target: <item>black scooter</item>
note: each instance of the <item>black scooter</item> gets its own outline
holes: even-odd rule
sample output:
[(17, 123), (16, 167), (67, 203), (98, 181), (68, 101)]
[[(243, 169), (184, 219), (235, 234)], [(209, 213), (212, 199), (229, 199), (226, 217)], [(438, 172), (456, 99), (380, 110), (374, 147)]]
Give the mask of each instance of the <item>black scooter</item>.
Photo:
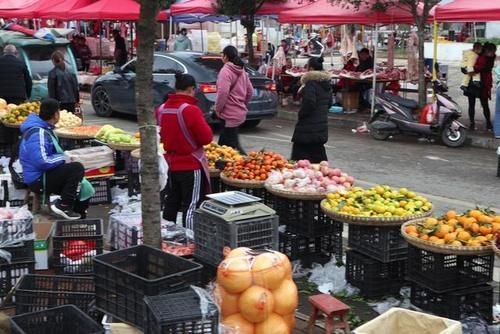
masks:
[(436, 97), (436, 101), (429, 106), (435, 110), (435, 114), (430, 124), (421, 123), (417, 114), (419, 107), (417, 102), (415, 101), (386, 93), (376, 96), (376, 108), (377, 110), (369, 122), (368, 127), (371, 136), (377, 140), (385, 140), (392, 136), (401, 134), (418, 136), (428, 138), (439, 138), (446, 146), (455, 148), (464, 145), (467, 138), (467, 127), (458, 121), (461, 116), (461, 112), (456, 102), (446, 94), (448, 88), (443, 84), (437, 81), (433, 84)]

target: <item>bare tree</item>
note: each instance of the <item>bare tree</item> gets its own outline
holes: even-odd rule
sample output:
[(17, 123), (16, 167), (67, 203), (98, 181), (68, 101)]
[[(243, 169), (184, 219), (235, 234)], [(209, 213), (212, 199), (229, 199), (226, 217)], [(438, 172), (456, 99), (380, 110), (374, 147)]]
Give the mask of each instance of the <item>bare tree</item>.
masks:
[(241, 17), (241, 24), (246, 28), (246, 44), (248, 49), (249, 61), (250, 65), (255, 63), (253, 36), (256, 28), (255, 23), (255, 16), (259, 9), (267, 2), (282, 3), (290, 0), (217, 0), (216, 5), (216, 9), (219, 14), (230, 16), (237, 16)]
[(392, 6), (400, 8), (412, 14), (415, 18), (415, 23), (419, 40), (418, 48), (419, 52), (418, 68), (419, 74), (418, 80), (419, 88), (419, 105), (426, 105), (426, 87), (425, 70), (424, 53), (425, 29), (429, 19), (429, 14), (432, 8), (442, 0), (360, 0), (329, 0), (334, 4), (352, 5), (357, 8), (362, 7), (360, 6), (370, 7), (375, 11), (383, 11)]

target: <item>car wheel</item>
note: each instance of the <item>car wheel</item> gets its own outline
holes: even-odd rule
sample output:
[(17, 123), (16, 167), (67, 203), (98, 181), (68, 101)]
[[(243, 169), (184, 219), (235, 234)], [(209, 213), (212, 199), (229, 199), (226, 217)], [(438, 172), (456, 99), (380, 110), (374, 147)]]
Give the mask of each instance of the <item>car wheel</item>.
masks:
[(92, 95), (92, 105), (97, 116), (102, 117), (110, 117), (113, 113), (109, 96), (105, 89), (100, 85), (93, 90)]
[(260, 124), (261, 120), (248, 120), (244, 122), (243, 127), (246, 128), (251, 128), (249, 129), (255, 128)]

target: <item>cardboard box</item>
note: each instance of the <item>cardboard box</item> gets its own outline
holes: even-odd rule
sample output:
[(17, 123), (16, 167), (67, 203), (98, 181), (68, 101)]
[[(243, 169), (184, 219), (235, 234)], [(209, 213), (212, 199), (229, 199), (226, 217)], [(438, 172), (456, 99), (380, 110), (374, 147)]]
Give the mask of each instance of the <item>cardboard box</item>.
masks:
[(342, 105), (344, 109), (344, 111), (353, 111), (358, 110), (359, 106), (359, 92), (342, 92)]
[(460, 322), (441, 317), (414, 311), (398, 308), (391, 308), (391, 309), (374, 319), (357, 328), (352, 332), (355, 334), (399, 334), (403, 333), (408, 334), (462, 334), (462, 326)]
[(89, 179), (93, 178), (114, 176), (115, 172), (115, 166), (110, 166), (106, 167), (103, 167), (98, 169), (94, 169), (86, 170), (85, 173), (85, 177)]
[(35, 240), (34, 244), (35, 252), (35, 270), (47, 270), (49, 267), (49, 259), (52, 254), (52, 245), (51, 240), (54, 222), (45, 221), (45, 222), (34, 223)]

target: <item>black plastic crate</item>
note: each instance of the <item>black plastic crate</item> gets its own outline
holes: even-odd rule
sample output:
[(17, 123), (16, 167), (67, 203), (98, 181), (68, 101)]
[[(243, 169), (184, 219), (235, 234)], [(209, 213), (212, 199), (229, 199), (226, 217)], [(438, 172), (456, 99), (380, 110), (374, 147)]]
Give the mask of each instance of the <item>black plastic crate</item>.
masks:
[(469, 256), (440, 254), (420, 249), (411, 245), (409, 246), (408, 271), (408, 279), (411, 281), (426, 287), (436, 292), (444, 292), (454, 290), (467, 288), (487, 283), (493, 280), (494, 255), (479, 255)]
[(278, 216), (274, 215), (260, 217), (238, 221), (228, 222), (217, 216), (204, 212), (200, 210), (196, 210), (194, 216), (194, 232), (196, 248), (195, 249), (195, 257), (203, 259), (206, 263), (217, 266), (224, 259), (223, 252), (224, 247), (228, 247), (232, 249), (240, 247), (248, 247), (254, 249), (269, 249), (278, 250), (279, 238), (278, 228), (279, 226), (279, 220)]
[[(6, 251), (10, 253), (11, 257), (10, 262), (34, 261), (34, 240), (27, 240), (25, 241), (20, 241), (8, 247), (0, 247), (0, 251)], [(0, 264), (5, 264), (7, 263), (6, 259), (0, 257)]]
[(418, 284), (413, 283), (411, 287), (411, 303), (422, 310), (430, 312), (436, 315), (460, 321), (463, 317), (473, 315), (479, 315), (485, 319), (490, 324), (493, 319), (492, 315), (493, 301), (493, 288), (490, 284), (485, 284), (471, 288), (443, 293), (437, 293)]
[(0, 304), (4, 304), (4, 306), (11, 305), (11, 302), (15, 302), (15, 299), (11, 299), (11, 300), (4, 303), (4, 301), (12, 289), (19, 281), (25, 274), (30, 274), (34, 272), (35, 265), (35, 261), (23, 261), (21, 262), (16, 262), (0, 264)]
[(95, 193), (89, 200), (89, 204), (93, 205), (102, 204), (108, 204), (112, 202), (111, 189), (110, 179), (90, 179), (89, 181), (92, 185), (94, 187)]
[(323, 213), (320, 206), (320, 201), (302, 200), (290, 199), (281, 197), (273, 196), (274, 207), (282, 225), (286, 225), (288, 230), (298, 234), (312, 238), (319, 236), (323, 236), (331, 230), (334, 221)]
[(225, 184), (221, 181), (220, 177), (211, 177), (210, 180), (212, 193), (216, 193), (223, 192), (227, 189), (226, 188)]
[[(146, 305), (146, 321), (145, 334), (171, 334), (184, 333), (213, 334), (218, 333), (219, 314), (218, 309), (214, 302), (210, 299), (205, 301), (207, 304), (206, 314), (203, 315), (200, 308), (200, 297), (193, 289), (189, 289), (188, 291), (161, 296), (145, 297), (144, 301)], [(208, 299), (210, 296), (201, 296)]]
[(84, 148), (89, 147), (100, 146), (104, 145), (93, 139), (75, 139), (63, 138), (59, 138), (59, 142), (61, 147), (66, 151), (67, 150), (71, 150)]
[(93, 273), (92, 258), (96, 255), (102, 254), (104, 245), (103, 230), (102, 219), (86, 219), (84, 220), (75, 220), (57, 221), (53, 237), (53, 264), (57, 274), (76, 274), (80, 275)]
[(144, 324), (144, 297), (177, 292), (186, 290), (191, 285), (199, 284), (201, 277), (202, 266), (194, 262), (169, 254), (148, 246), (138, 246), (101, 255), (94, 258), (94, 276), (96, 287), (96, 307), (101, 311), (127, 323), (143, 328)]
[(390, 295), (399, 295), (400, 289), (405, 283), (405, 278), (407, 267), (407, 261), (403, 260), (384, 263), (370, 258), (353, 250), (348, 250), (346, 253), (346, 281), (352, 285), (360, 289), (360, 295), (367, 298), (375, 298)]
[(71, 305), (66, 305), (46, 310), (14, 316), (12, 319), (13, 326), (11, 334), (66, 334), (70, 333), (75, 334), (99, 334), (104, 333), (104, 328), (75, 306)]
[(0, 243), (4, 243), (8, 241), (24, 239), (27, 239), (32, 236), (33, 230), (33, 218), (26, 218), (24, 219), (14, 219), (0, 220)]
[(16, 308), (16, 314), (20, 314), (44, 310), (54, 307), (64, 305), (71, 304), (76, 306), (97, 321), (100, 316), (100, 312), (93, 310), (92, 305), (95, 298), (95, 285), (92, 277), (58, 276), (34, 275), (24, 275), (17, 285), (15, 290)]
[(342, 259), (343, 251), (343, 239), (342, 235), (343, 229), (343, 224), (339, 223), (335, 223), (331, 225), (331, 229), (325, 235), (312, 238), (288, 231), (279, 233), (279, 251), (289, 257), (289, 259), (293, 261), (298, 260), (306, 261), (313, 255), (324, 254), (330, 256), (334, 254), (338, 261)]
[(404, 238), (401, 236), (400, 227), (398, 226), (370, 226), (349, 224), (348, 237), (348, 247), (357, 251), (365, 255), (382, 262), (389, 262), (407, 259), (408, 255), (408, 245)]

